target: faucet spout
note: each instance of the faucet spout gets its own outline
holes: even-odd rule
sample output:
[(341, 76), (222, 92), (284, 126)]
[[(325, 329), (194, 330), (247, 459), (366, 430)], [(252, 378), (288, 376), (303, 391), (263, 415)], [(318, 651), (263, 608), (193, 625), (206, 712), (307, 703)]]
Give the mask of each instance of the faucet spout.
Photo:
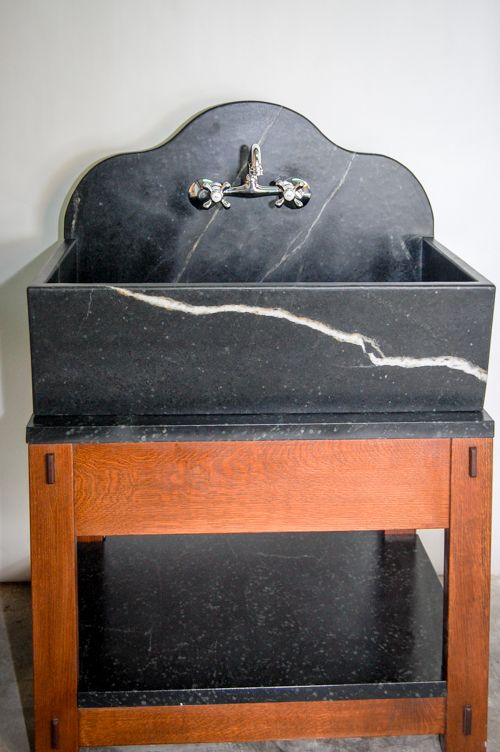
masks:
[(251, 197), (258, 196), (276, 196), (275, 206), (279, 207), (285, 204), (292, 208), (300, 208), (308, 202), (311, 194), (310, 188), (307, 182), (299, 178), (278, 178), (269, 185), (260, 185), (258, 179), (263, 173), (261, 150), (258, 142), (251, 145), (247, 166), (247, 173), (240, 185), (232, 185), (227, 181), (215, 181), (205, 178), (199, 179), (190, 185), (188, 191), (190, 200), (199, 208), (209, 209), (213, 205), (221, 204), (225, 209), (229, 208), (230, 204), (226, 197), (231, 196)]
[(249, 175), (252, 177), (257, 177), (263, 174), (262, 160), (261, 155), (260, 145), (255, 143), (251, 146), (249, 162), (248, 163)]

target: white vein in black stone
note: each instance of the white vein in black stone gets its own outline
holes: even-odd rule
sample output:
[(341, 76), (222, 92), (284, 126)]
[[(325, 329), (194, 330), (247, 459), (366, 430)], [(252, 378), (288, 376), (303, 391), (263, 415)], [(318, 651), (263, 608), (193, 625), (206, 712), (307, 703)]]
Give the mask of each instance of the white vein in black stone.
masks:
[[(215, 220), (222, 208), (220, 205), (215, 207), (215, 210), (203, 229), (194, 242), (186, 257), (182, 267), (176, 276), (174, 281), (180, 281), (182, 277), (185, 273), (191, 262), (192, 258), (196, 251), (201, 241)], [(276, 114), (266, 126), (257, 142), (259, 146), (263, 145), (271, 129), (276, 123), (284, 107), (279, 107), (278, 111)], [(236, 181), (242, 178), (247, 169), (247, 163), (244, 163), (240, 168), (236, 177)]]
[(300, 230), (298, 234), (293, 238), (289, 246), (279, 261), (274, 264), (263, 276), (260, 281), (264, 281), (280, 267), (297, 254), (301, 250), (313, 231), (315, 226), (319, 221), (323, 213), (326, 208), (334, 198), (345, 182), (352, 166), (354, 160), (357, 154), (353, 153), (340, 180), (336, 184), (320, 208), (310, 225), (307, 229), (303, 238), (300, 242), (296, 243), (303, 230)]
[(464, 372), (483, 382), (487, 381), (487, 371), (479, 366), (461, 357), (450, 355), (423, 357), (401, 356), (386, 356), (376, 340), (358, 332), (345, 332), (318, 320), (296, 314), (283, 308), (273, 308), (240, 304), (204, 305), (194, 305), (165, 296), (148, 295), (125, 288), (108, 285), (108, 288), (125, 297), (129, 297), (152, 306), (173, 312), (179, 312), (197, 316), (234, 313), (251, 315), (285, 320), (293, 324), (309, 328), (342, 343), (358, 346), (374, 366), (383, 367), (417, 368), (422, 367), (443, 367)]

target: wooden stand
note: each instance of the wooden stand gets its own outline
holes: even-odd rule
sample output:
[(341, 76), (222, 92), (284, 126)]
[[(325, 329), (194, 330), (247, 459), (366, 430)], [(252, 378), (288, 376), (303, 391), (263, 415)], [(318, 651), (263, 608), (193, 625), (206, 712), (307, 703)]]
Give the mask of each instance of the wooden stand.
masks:
[[(74, 752), (81, 746), (189, 743), (356, 736), (440, 734), (447, 752), (484, 752), (486, 737), (488, 670), (489, 583), (492, 439), (426, 439), (167, 442), (132, 444), (30, 444), (30, 473), (36, 751)], [(76, 540), (118, 535), (385, 530), (387, 539), (423, 528), (443, 528), (447, 530), (446, 619), (446, 666), (447, 697), (288, 702), (253, 702), (228, 704), (139, 707), (78, 707), (78, 632), (76, 566)]]

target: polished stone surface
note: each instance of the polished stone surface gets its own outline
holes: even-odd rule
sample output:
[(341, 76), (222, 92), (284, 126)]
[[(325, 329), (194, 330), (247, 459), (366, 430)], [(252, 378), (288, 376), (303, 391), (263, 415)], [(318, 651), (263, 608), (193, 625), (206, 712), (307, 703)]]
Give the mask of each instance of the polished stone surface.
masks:
[(83, 543), (78, 546), (80, 642), (79, 702), (82, 706), (191, 704), (437, 696), (446, 694), (442, 674), (442, 588), (419, 539), (385, 541), (381, 532), (313, 533), (109, 537), (102, 543)]
[(27, 426), (26, 437), (29, 443), (101, 443), (169, 441), (219, 441), (294, 440), (422, 438), (486, 438), (494, 436), (494, 422), (485, 410), (474, 413), (402, 413), (378, 414), (374, 413), (311, 415), (185, 416), (56, 416), (47, 417), (32, 416)]
[[(29, 586), (24, 584), (4, 585), (0, 586), (0, 711), (0, 749), (4, 752), (29, 752), (33, 726), (31, 686), (31, 630)], [(385, 752), (390, 749), (396, 752), (441, 752), (436, 736), (365, 739), (287, 741), (241, 744), (203, 744), (203, 752)], [(493, 578), (492, 599), (492, 631), (490, 673), (490, 699), (489, 748), (493, 750), (500, 749), (500, 578)], [(200, 745), (170, 745), (160, 747), (147, 746), (112, 748), (119, 752), (200, 752)], [(104, 748), (98, 748), (95, 752), (105, 752)]]
[[(154, 150), (112, 157), (97, 164), (80, 181), (69, 203), (65, 219), (65, 239), (77, 241), (76, 281), (84, 283), (259, 282), (408, 281), (422, 279), (422, 236), (433, 236), (433, 212), (421, 184), (405, 166), (384, 156), (347, 151), (331, 142), (306, 118), (283, 106), (258, 102), (240, 102), (214, 107), (194, 118), (170, 140)], [(197, 210), (186, 196), (189, 184), (202, 177), (239, 183), (246, 172), (248, 147), (259, 142), (265, 173), (258, 181), (265, 185), (275, 178), (296, 176), (305, 179), (313, 189), (310, 204), (298, 211), (274, 207), (274, 200), (267, 197), (231, 198), (231, 209)]]
[[(94, 166), (77, 185), (66, 212), (65, 241), (35, 285), (29, 289), (34, 405), (36, 415), (119, 415), (361, 412), (470, 411), (482, 409), (486, 384), (494, 292), (493, 285), (433, 240), (433, 216), (425, 191), (410, 171), (389, 157), (353, 153), (336, 146), (303, 117), (281, 106), (243, 101), (213, 108), (198, 116), (161, 147), (143, 153), (115, 156)], [(199, 176), (233, 180), (242, 175), (241, 147), (260, 141), (267, 178), (287, 174), (306, 178), (313, 188), (310, 203), (298, 211), (270, 206), (267, 198), (233, 199), (231, 209), (198, 210), (188, 201), (187, 186)]]
[(482, 282), (444, 283), (365, 284), (213, 285), (138, 286), (133, 288), (118, 286), (40, 285), (29, 289), (34, 409), (37, 415), (66, 414), (213, 414), (343, 412), (473, 411), (482, 408), (486, 384), (494, 290), (492, 286)]

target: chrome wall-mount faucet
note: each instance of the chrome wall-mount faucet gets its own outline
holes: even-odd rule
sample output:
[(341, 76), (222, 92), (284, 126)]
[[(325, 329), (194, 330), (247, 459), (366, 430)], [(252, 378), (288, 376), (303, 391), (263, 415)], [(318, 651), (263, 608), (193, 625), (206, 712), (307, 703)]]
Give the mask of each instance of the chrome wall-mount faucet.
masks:
[(274, 205), (280, 207), (284, 204), (291, 208), (302, 208), (309, 200), (311, 196), (311, 189), (307, 182), (300, 178), (277, 178), (269, 185), (260, 185), (258, 179), (263, 173), (261, 150), (259, 144), (253, 144), (251, 148), (247, 168), (247, 173), (241, 185), (232, 185), (228, 182), (217, 182), (206, 178), (198, 179), (190, 185), (188, 191), (189, 197), (193, 204), (199, 208), (207, 209), (220, 203), (227, 210), (231, 205), (226, 196), (252, 197), (265, 195), (278, 197)]

